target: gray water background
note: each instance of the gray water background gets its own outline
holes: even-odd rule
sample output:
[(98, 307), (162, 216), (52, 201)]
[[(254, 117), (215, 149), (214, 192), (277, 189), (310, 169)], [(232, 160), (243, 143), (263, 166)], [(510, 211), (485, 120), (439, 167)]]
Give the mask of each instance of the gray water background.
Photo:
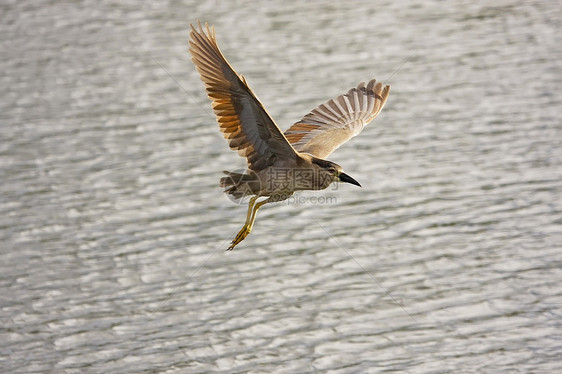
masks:
[[(149, 3), (130, 1), (4, 1), (1, 6), (0, 111), (0, 371), (4, 373), (326, 373), (562, 373), (562, 142), (561, 119), (562, 51), (559, 1), (431, 1), (333, 2), (166, 1)], [(319, 104), (372, 77), (392, 84), (391, 95), (381, 115), (360, 135), (330, 156), (364, 186), (343, 185), (318, 193), (303, 193), (291, 204), (263, 207), (251, 235), (231, 253), (224, 251), (243, 222), (247, 208), (231, 203), (217, 185), (223, 169), (244, 168), (245, 161), (229, 150), (210, 114), (210, 104), (187, 53), (188, 24), (199, 19), (215, 24), (220, 47), (234, 67), (241, 72), (283, 130)]]

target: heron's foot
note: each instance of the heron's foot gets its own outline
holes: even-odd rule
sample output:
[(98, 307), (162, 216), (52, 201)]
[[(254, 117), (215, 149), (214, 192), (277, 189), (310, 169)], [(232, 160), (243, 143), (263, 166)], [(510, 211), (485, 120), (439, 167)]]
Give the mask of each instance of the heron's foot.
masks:
[(238, 233), (227, 250), (229, 251), (234, 249), (234, 247), (242, 241), (249, 235), (251, 231), (251, 227), (247, 226), (249, 225), (244, 225)]

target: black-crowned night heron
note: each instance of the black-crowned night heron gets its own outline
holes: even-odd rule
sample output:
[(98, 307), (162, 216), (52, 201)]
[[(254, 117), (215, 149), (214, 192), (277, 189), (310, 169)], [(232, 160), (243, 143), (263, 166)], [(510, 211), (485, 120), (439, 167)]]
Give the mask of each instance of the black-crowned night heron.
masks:
[[(189, 48), (193, 61), (204, 83), (222, 133), (228, 141), (231, 148), (247, 159), (248, 169), (246, 173), (224, 172), (227, 176), (222, 178), (220, 182), (226, 193), (237, 199), (251, 195), (245, 223), (227, 250), (231, 250), (251, 232), (258, 208), (268, 203), (283, 201), (299, 190), (323, 190), (333, 182), (345, 182), (360, 186), (358, 182), (343, 172), (340, 165), (324, 159), (342, 144), (357, 134), (378, 115), (387, 100), (390, 88), (373, 79), (366, 84), (362, 83), (347, 92), (317, 107), (283, 133), (248, 86), (243, 76), (237, 74), (224, 57), (217, 44), (214, 29), (206, 25), (206, 31), (198, 22), (199, 30), (191, 25)], [(266, 198), (258, 202), (259, 197)]]

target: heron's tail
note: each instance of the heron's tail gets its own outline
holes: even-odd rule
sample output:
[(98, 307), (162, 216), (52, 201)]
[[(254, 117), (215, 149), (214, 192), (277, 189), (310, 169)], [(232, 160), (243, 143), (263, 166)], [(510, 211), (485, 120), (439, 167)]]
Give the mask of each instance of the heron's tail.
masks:
[(249, 174), (225, 171), (222, 172), (227, 176), (220, 178), (220, 187), (225, 188), (224, 192), (232, 196), (236, 199), (239, 199), (253, 195), (257, 195), (260, 190), (260, 182), (258, 176), (253, 173)]

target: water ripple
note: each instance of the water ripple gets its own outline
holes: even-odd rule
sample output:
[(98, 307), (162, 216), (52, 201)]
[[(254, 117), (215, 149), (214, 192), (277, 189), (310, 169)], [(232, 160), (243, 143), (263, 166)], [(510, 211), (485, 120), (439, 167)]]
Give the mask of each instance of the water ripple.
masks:
[[(253, 7), (243, 2), (121, 3), (100, 2), (62, 3), (45, 0), (33, 3), (9, 2), (3, 6), (1, 78), (5, 88), (0, 105), (0, 235), (3, 245), (1, 266), (0, 371), (14, 373), (53, 372), (230, 372), (328, 372), (332, 373), (397, 372), (560, 372), (561, 234), (562, 186), (560, 114), (561, 56), (556, 6), (548, 2), (521, 3), (504, 1), (488, 4), (460, 1), (447, 4), (429, 2), (337, 3), (287, 2)], [(244, 161), (228, 150), (210, 113), (210, 106), (186, 50), (189, 23), (199, 18), (215, 24), (219, 43), (233, 65), (243, 73), (283, 129), (318, 104), (373, 76), (392, 85), (391, 97), (381, 116), (360, 135), (330, 157), (364, 185), (362, 189), (347, 185), (316, 193), (302, 192), (297, 203), (271, 205), (260, 211), (253, 233), (233, 252), (224, 251), (244, 219), (246, 206), (232, 204), (217, 185), (223, 169), (244, 169)]]

